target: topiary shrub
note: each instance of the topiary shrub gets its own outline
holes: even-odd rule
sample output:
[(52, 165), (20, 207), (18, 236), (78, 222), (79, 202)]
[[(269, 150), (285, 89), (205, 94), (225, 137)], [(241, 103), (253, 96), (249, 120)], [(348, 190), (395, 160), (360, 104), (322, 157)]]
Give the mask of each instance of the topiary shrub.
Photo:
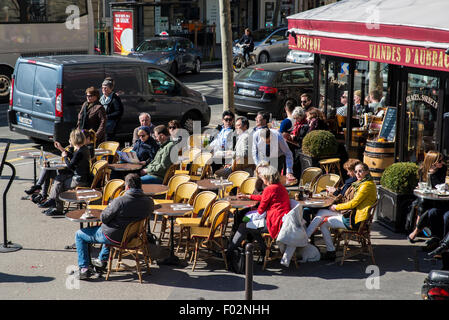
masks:
[(383, 187), (393, 192), (400, 194), (411, 194), (418, 184), (419, 180), (418, 175), (418, 170), (419, 168), (417, 164), (412, 162), (397, 162), (386, 168), (381, 178), (380, 182)]
[(335, 137), (331, 132), (324, 130), (315, 130), (308, 133), (304, 138), (302, 144), (302, 152), (305, 154), (315, 158), (320, 158), (336, 154), (338, 150), (338, 145), (337, 141)]

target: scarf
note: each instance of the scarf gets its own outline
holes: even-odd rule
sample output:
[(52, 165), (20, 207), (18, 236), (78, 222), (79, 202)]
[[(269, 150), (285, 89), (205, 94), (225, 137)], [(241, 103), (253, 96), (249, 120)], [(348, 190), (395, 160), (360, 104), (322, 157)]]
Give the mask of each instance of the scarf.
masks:
[(354, 193), (357, 192), (357, 191), (361, 184), (367, 181), (373, 181), (373, 179), (369, 173), (361, 180), (359, 182), (358, 180), (352, 183), (352, 186), (354, 190)]
[(103, 94), (100, 98), (100, 102), (107, 111), (107, 108), (109, 104), (110, 103), (112, 98), (112, 94), (108, 97), (104, 95)]

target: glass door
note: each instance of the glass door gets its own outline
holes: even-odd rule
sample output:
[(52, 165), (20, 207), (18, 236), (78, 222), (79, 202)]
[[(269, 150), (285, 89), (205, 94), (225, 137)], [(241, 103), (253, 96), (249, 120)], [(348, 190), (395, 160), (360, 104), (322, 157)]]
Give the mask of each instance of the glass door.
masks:
[(437, 116), (440, 82), (440, 78), (421, 74), (408, 73), (406, 103), (405, 136), (405, 161), (410, 161), (418, 163), (422, 162), (426, 153), (430, 150), (437, 150), (437, 143), (438, 139), (437, 132)]

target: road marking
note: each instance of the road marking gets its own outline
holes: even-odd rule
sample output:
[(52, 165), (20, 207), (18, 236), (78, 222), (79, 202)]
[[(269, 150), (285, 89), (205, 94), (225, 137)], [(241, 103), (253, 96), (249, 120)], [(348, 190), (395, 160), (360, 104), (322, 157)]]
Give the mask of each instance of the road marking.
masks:
[[(11, 145), (9, 151), (9, 152), (14, 151), (19, 151), (32, 150), (36, 148), (30, 147), (22, 148), (14, 149), (14, 145), (11, 149)], [(0, 150), (5, 150), (6, 148), (7, 147), (4, 147), (0, 148)]]
[(19, 161), (20, 160), (25, 160), (22, 158), (15, 158), (11, 159), (7, 159), (6, 161), (11, 162)]

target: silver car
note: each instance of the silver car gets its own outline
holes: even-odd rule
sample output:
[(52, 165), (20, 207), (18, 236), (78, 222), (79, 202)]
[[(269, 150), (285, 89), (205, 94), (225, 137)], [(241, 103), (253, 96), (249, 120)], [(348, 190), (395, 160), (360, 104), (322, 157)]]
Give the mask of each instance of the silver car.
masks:
[[(253, 31), (252, 35), (254, 43), (254, 51), (252, 52), (256, 57), (256, 61), (259, 63), (264, 63), (276, 61), (286, 62), (286, 56), (289, 50), (288, 45), (288, 38), (286, 35), (287, 27), (283, 27), (275, 29), (261, 29)], [(240, 48), (235, 47), (233, 48), (234, 52)]]
[(287, 55), (286, 60), (288, 62), (298, 63), (307, 64), (313, 64), (314, 62), (314, 55), (313, 53), (296, 50), (290, 50)]

